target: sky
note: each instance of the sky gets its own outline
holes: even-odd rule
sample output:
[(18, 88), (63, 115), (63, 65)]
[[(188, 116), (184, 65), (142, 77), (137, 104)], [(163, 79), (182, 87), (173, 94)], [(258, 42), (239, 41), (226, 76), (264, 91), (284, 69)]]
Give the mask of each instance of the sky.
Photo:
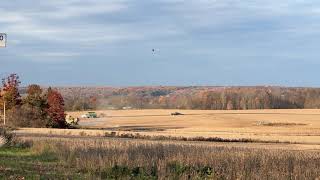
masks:
[(102, 0), (84, 1), (80, 0), (17, 0), (13, 1), (1, 1), (0, 6), (0, 32), (8, 34), (7, 48), (0, 48), (0, 76), (4, 77), (10, 73), (17, 73), (24, 85), (33, 83), (56, 86), (117, 86), (174, 85), (185, 86), (194, 85), (227, 86), (238, 85), (245, 86), (262, 85), (305, 86), (320, 87), (320, 56), (319, 52), (320, 32), (320, 1), (310, 0), (270, 0), (266, 1), (258, 0)]

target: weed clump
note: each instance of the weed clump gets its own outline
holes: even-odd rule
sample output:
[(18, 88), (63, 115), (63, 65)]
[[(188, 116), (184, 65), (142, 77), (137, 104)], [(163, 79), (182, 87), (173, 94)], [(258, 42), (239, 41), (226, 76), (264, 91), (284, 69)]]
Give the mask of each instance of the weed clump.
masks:
[(0, 127), (0, 147), (3, 146), (7, 146), (13, 143), (14, 139), (14, 135), (9, 128), (5, 127)]

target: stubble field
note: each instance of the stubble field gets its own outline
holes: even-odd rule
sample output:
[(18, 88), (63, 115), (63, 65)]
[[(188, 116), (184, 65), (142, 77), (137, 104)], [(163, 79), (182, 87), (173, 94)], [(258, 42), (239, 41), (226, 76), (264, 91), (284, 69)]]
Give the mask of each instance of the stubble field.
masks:
[[(194, 110), (116, 110), (96, 111), (98, 115), (104, 114), (104, 117), (96, 118), (80, 118), (79, 126), (83, 129), (69, 130), (56, 130), (50, 129), (50, 133), (56, 134), (71, 135), (75, 135), (81, 133), (94, 136), (98, 135), (103, 136), (105, 132), (127, 133), (154, 136), (191, 137), (218, 137), (226, 139), (251, 139), (263, 141), (277, 141), (281, 142), (292, 143), (320, 145), (320, 110), (296, 109), (292, 110), (255, 110), (233, 111)], [(22, 129), (18, 132), (29, 133), (48, 133), (48, 129)], [(67, 112), (74, 117), (79, 117), (87, 112)], [(185, 115), (173, 116), (171, 114), (172, 112), (179, 112)]]
[[(198, 136), (207, 137), (217, 137), (237, 139), (240, 138), (249, 138), (270, 141), (278, 140), (282, 142), (307, 143), (310, 144), (320, 144), (320, 110), (298, 110), (256, 110), (234, 111), (191, 110), (127, 110), (97, 111), (98, 115), (102, 113), (107, 117), (95, 119), (80, 119), (80, 126), (88, 128), (98, 128), (115, 131), (126, 131), (135, 132), (151, 135), (162, 135), (175, 136), (194, 137)], [(78, 117), (86, 112), (71, 112), (68, 114)], [(171, 116), (171, 112), (179, 112), (185, 114), (178, 116)]]

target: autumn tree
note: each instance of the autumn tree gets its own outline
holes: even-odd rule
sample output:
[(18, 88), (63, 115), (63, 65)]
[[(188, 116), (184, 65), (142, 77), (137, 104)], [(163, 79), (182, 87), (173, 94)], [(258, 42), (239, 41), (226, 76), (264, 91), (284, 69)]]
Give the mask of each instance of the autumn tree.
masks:
[(46, 104), (46, 100), (44, 96), (43, 91), (39, 85), (33, 84), (31, 85), (29, 85), (27, 89), (27, 95), (25, 99), (24, 100), (24, 104), (27, 104), (31, 106), (32, 107), (41, 109), (45, 109), (47, 105)]
[(65, 116), (64, 107), (64, 100), (61, 94), (57, 91), (50, 88), (48, 88), (47, 95), (48, 110), (47, 111), (49, 118), (50, 116), (51, 122), (51, 126), (54, 127), (65, 128), (66, 126)]
[(19, 76), (16, 74), (11, 74), (6, 78), (2, 79), (2, 83), (3, 87), (2, 97), (5, 103), (6, 103), (6, 107), (7, 109), (11, 109), (21, 105), (21, 97), (19, 91), (19, 86), (21, 82), (20, 83)]
[(46, 127), (50, 125), (48, 116), (47, 111), (48, 106), (46, 97), (43, 91), (39, 85), (34, 84), (27, 86), (27, 95), (23, 100), (23, 104), (21, 109), (25, 114), (26, 117), (29, 117), (29, 121), (31, 121), (27, 124), (32, 127)]

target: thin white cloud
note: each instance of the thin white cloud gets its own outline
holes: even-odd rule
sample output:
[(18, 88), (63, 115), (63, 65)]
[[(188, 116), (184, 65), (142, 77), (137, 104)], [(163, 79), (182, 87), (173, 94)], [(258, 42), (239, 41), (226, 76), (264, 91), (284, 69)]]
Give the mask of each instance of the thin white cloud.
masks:
[(14, 13), (6, 12), (0, 9), (1, 16), (0, 21), (0, 23), (17, 23), (25, 21), (26, 19), (25, 17), (19, 14)]
[[(47, 5), (47, 6), (52, 7), (56, 7), (53, 11), (47, 12), (45, 13), (47, 18), (54, 18), (67, 19), (77, 17), (83, 17), (93, 15), (102, 14), (113, 13), (125, 10), (128, 6), (123, 2), (125, 1), (108, 1), (94, 0), (93, 0), (85, 2), (81, 1), (65, 1), (64, 3), (58, 2), (52, 2), (48, 4)], [(38, 12), (40, 13), (33, 13), (33, 15), (41, 14), (45, 14), (42, 12)]]
[(221, 26), (225, 24), (230, 24), (249, 21), (250, 20), (256, 20), (270, 18), (279, 18), (291, 16), (299, 16), (316, 17), (320, 17), (319, 7), (320, 3), (317, 1), (308, 1), (308, 2), (300, 0), (273, 0), (267, 1), (253, 0), (249, 1), (237, 0), (192, 0), (188, 1), (181, 1), (167, 8), (173, 13), (180, 17), (187, 23), (193, 26), (205, 27), (216, 26)]
[(29, 61), (41, 63), (58, 63), (69, 62), (80, 56), (80, 54), (79, 53), (69, 52), (31, 52), (33, 53), (20, 54), (20, 56)]
[(51, 58), (60, 57), (74, 57), (79, 55), (79, 53), (62, 52), (42, 52), (40, 53), (34, 54), (30, 54), (30, 53), (23, 55), (26, 57), (53, 57)]

